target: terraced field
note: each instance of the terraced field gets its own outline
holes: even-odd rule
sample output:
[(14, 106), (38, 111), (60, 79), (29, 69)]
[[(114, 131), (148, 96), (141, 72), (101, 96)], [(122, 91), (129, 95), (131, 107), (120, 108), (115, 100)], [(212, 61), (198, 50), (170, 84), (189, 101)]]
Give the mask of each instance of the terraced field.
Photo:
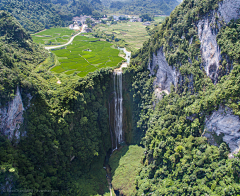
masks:
[(31, 35), (34, 42), (37, 43), (45, 45), (60, 45), (68, 42), (73, 35), (77, 32), (68, 28), (53, 28), (42, 31), (38, 33)]
[(74, 73), (81, 77), (86, 76), (89, 72), (93, 72), (98, 69), (102, 68), (111, 67), (115, 66), (124, 59), (118, 56), (119, 50), (112, 48), (112, 44), (104, 41), (100, 41), (97, 39), (79, 35), (75, 37), (74, 41), (63, 49), (53, 50), (52, 51), (58, 58), (59, 64), (50, 70), (59, 73), (72, 74)]

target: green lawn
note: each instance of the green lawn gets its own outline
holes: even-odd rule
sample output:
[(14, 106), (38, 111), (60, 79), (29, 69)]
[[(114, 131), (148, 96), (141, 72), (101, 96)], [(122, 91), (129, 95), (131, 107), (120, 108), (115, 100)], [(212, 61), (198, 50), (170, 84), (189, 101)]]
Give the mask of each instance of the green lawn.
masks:
[(73, 30), (71, 30), (68, 28), (52, 28), (44, 31), (38, 32), (40, 33), (33, 34), (31, 35), (34, 42), (37, 43), (45, 45), (60, 45), (68, 42), (72, 36), (77, 32)]
[(79, 35), (79, 36), (75, 37), (74, 41), (64, 49), (52, 50), (52, 52), (58, 57), (59, 64), (50, 70), (59, 73), (64, 73), (68, 75), (74, 73), (81, 77), (86, 76), (89, 72), (93, 72), (98, 69), (102, 68), (111, 67), (115, 66), (124, 59), (118, 56), (119, 50), (112, 48), (112, 44), (104, 41), (100, 41), (97, 39)]

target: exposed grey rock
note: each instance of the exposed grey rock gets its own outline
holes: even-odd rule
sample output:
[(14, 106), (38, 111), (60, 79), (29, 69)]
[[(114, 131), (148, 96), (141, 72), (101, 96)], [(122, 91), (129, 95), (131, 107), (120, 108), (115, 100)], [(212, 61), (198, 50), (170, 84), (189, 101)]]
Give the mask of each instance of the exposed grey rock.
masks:
[(225, 23), (229, 23), (232, 19), (236, 19), (239, 18), (239, 12), (240, 4), (240, 0), (225, 0), (219, 3), (218, 13), (222, 20), (224, 20)]
[[(159, 100), (161, 100), (163, 98), (164, 94), (168, 95), (170, 93), (166, 90), (162, 90), (159, 88), (155, 88), (154, 93), (155, 97)], [(158, 102), (159, 101), (155, 102), (158, 103)], [(155, 103), (154, 106), (155, 108)]]
[(228, 144), (230, 149), (231, 149), (231, 153), (236, 153), (239, 151), (240, 143), (240, 121), (239, 116), (237, 116), (233, 114), (231, 109), (226, 107), (221, 107), (217, 110), (219, 111), (214, 111), (211, 116), (207, 117), (205, 121), (205, 133), (202, 135), (208, 138), (210, 143), (213, 145), (219, 146), (220, 145), (220, 141), (221, 139)]
[[(229, 23), (231, 19), (235, 19), (239, 18), (240, 0), (225, 0), (221, 2), (220, 1), (218, 9), (206, 14), (202, 19), (198, 21), (197, 25), (198, 29), (198, 34), (201, 44), (201, 48), (203, 65), (207, 75), (211, 78), (215, 85), (218, 79), (220, 61), (222, 57), (216, 38), (219, 31), (223, 24)], [(184, 82), (184, 79), (176, 69), (174, 66), (169, 66), (167, 62), (162, 47), (157, 51), (157, 55), (153, 54), (152, 59), (149, 63), (148, 68), (150, 70), (151, 76), (156, 76), (156, 80), (154, 82), (155, 95), (158, 99), (162, 99), (162, 92), (170, 93), (170, 88), (171, 84), (178, 85), (176, 84)], [(189, 81), (188, 87), (191, 89), (193, 86), (193, 76), (189, 76)], [(190, 44), (193, 42), (191, 37)], [(190, 59), (189, 58), (189, 63), (192, 63)], [(181, 38), (184, 39), (184, 37)]]
[(197, 25), (198, 27), (198, 34), (201, 44), (201, 48), (203, 64), (205, 70), (207, 75), (212, 79), (215, 84), (217, 83), (218, 74), (219, 66), (219, 62), (221, 59), (221, 55), (219, 46), (218, 46), (216, 38), (217, 34), (223, 23), (229, 23), (231, 19), (235, 19), (239, 18), (239, 16), (240, 0), (225, 0), (221, 2), (220, 1), (218, 9), (206, 14), (207, 15), (200, 20), (199, 20)]
[(19, 131), (20, 125), (23, 121), (24, 120), (22, 115), (24, 110), (22, 99), (19, 88), (18, 86), (17, 89), (16, 94), (14, 98), (11, 102), (7, 104), (7, 106), (0, 109), (0, 129), (3, 134), (8, 136), (8, 139), (12, 140), (14, 136), (18, 139), (20, 138), (20, 133)]
[(0, 193), (4, 195), (11, 195), (11, 193), (14, 187), (14, 180), (12, 175), (5, 175), (4, 181), (5, 179), (4, 183), (1, 183), (0, 186)]
[(30, 107), (31, 101), (33, 97), (30, 93), (27, 94), (28, 102), (26, 107), (25, 105), (25, 110), (26, 110)]
[(192, 122), (196, 119), (197, 115), (198, 114), (192, 114), (191, 116), (187, 116), (186, 119), (192, 121)]
[(160, 99), (161, 97), (161, 93), (164, 92), (167, 94), (171, 93), (170, 92), (170, 88), (172, 84), (177, 85), (179, 72), (173, 67), (169, 66), (167, 62), (162, 48), (161, 48), (157, 51), (157, 55), (153, 54), (152, 62), (149, 63), (148, 68), (150, 71), (151, 76), (152, 76), (156, 75), (156, 79), (153, 84), (154, 86), (155, 91), (155, 95)]
[[(220, 1), (218, 9), (206, 14), (202, 19), (198, 21), (197, 25), (198, 29), (198, 33), (201, 44), (201, 48), (203, 65), (207, 75), (212, 79), (215, 84), (217, 83), (219, 68), (221, 57), (220, 49), (217, 43), (216, 37), (218, 32), (222, 25), (222, 24), (230, 22), (231, 19), (236, 19), (240, 17), (238, 12), (240, 5), (240, 0), (225, 0), (221, 2)], [(155, 94), (158, 99), (161, 99), (163, 93), (161, 92), (170, 93), (170, 88), (171, 84), (177, 85), (179, 83), (181, 84), (184, 80), (174, 66), (169, 66), (167, 62), (162, 47), (157, 51), (157, 55), (153, 54), (152, 61), (149, 62), (148, 69), (150, 70), (151, 76), (156, 76), (154, 83)], [(188, 87), (191, 89), (193, 85), (193, 76), (189, 76), (189, 82)], [(190, 44), (193, 42), (191, 37)], [(191, 60), (188, 61), (191, 63)], [(184, 39), (184, 37), (181, 38)]]

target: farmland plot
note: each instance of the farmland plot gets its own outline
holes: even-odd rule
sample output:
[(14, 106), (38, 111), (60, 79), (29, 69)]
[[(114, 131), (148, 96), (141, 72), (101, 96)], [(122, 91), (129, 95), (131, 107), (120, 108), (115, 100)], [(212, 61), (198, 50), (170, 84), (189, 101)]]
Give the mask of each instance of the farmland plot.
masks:
[(38, 32), (40, 33), (32, 34), (31, 36), (34, 42), (37, 43), (45, 45), (60, 45), (68, 42), (73, 35), (77, 32), (68, 28), (52, 28), (44, 31)]
[(89, 72), (93, 72), (98, 69), (109, 67), (114, 67), (120, 62), (125, 59), (118, 56), (119, 50), (112, 48), (112, 44), (104, 41), (100, 41), (95, 38), (91, 38), (84, 36), (77, 36), (71, 44), (63, 48), (64, 49), (52, 50), (52, 51), (58, 58), (59, 64), (50, 70), (59, 73), (64, 73), (68, 75), (74, 73), (81, 77), (86, 76)]

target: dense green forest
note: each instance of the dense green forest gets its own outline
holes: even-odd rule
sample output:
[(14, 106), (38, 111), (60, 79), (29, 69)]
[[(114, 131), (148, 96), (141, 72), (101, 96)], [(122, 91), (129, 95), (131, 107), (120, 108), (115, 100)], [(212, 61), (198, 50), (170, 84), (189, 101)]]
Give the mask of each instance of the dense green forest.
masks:
[(154, 15), (158, 14), (165, 15), (169, 15), (171, 12), (179, 3), (177, 0), (171, 0), (167, 1), (159, 0), (132, 0), (134, 1), (128, 0), (125, 1), (117, 0), (115, 1), (105, 2), (109, 4), (110, 3), (109, 7), (111, 11), (113, 11), (126, 14), (141, 14), (146, 13)]
[(33, 33), (37, 32), (46, 28), (57, 26), (64, 26), (68, 25), (72, 21), (72, 17), (76, 16), (85, 15), (83, 14), (91, 15), (93, 14), (98, 15), (98, 12), (93, 12), (94, 10), (93, 6), (86, 0), (73, 0), (57, 1), (53, 1), (53, 3), (49, 0), (40, 1), (28, 0), (21, 1), (19, 0), (0, 0), (0, 10), (5, 10), (12, 14), (28, 32)]
[[(5, 192), (9, 182), (13, 189), (24, 190), (28, 189), (37, 190), (59, 190), (52, 195), (65, 195), (69, 194), (74, 195), (80, 194), (85, 195), (95, 194), (104, 192), (107, 184), (104, 169), (102, 168), (106, 152), (111, 146), (110, 136), (108, 130), (108, 114), (105, 105), (107, 105), (107, 97), (112, 73), (110, 69), (104, 69), (88, 75), (88, 77), (82, 78), (67, 75), (57, 78), (47, 69), (54, 64), (54, 56), (33, 43), (30, 36), (11, 15), (5, 12), (1, 11), (0, 15), (1, 35), (1, 59), (0, 63), (1, 67), (1, 79), (0, 83), (1, 91), (0, 97), (1, 105), (7, 104), (14, 96), (17, 86), (20, 86), (24, 106), (31, 105), (24, 113), (24, 122), (20, 129), (21, 133), (27, 132), (27, 137), (22, 138), (19, 142), (15, 139), (9, 141), (5, 136), (1, 135), (1, 144), (0, 159), (1, 171), (0, 175), (1, 183), (1, 193)], [(34, 192), (33, 195), (45, 195), (44, 193)], [(29, 101), (28, 92), (34, 97)], [(60, 85), (56, 83), (59, 78), (62, 82)], [(21, 195), (17, 191), (11, 195)]]
[(25, 1), (20, 1), (16, 0), (14, 1), (2, 0), (0, 3), (0, 8), (1, 10), (5, 10), (12, 14), (21, 24), (26, 30), (32, 33), (54, 26), (58, 26), (64, 25), (64, 22), (62, 21), (60, 16), (58, 15), (56, 10), (49, 1), (33, 1), (29, 0)]
[[(206, 117), (210, 115), (219, 108), (226, 106), (232, 109), (234, 114), (240, 116), (240, 105), (239, 101), (240, 89), (240, 47), (239, 43), (240, 27), (240, 19), (231, 21), (228, 25), (222, 23), (221, 30), (217, 25), (211, 26), (211, 30), (218, 32), (217, 42), (221, 50), (220, 74), (216, 86), (204, 71), (197, 28), (197, 21), (212, 10), (217, 9), (220, 0), (184, 0), (166, 19), (163, 23), (155, 27), (149, 40), (143, 44), (143, 47), (133, 54), (130, 66), (123, 69), (123, 89), (124, 107), (128, 107), (132, 116), (126, 116), (132, 123), (126, 139), (127, 144), (138, 144), (139, 146), (126, 146), (114, 152), (109, 163), (112, 168), (113, 182), (114, 187), (126, 195), (240, 195), (240, 153), (236, 154), (235, 158), (229, 159), (228, 155), (230, 150), (225, 142), (221, 142), (216, 146), (210, 145), (206, 137), (202, 137)], [(113, 80), (112, 68), (101, 69), (82, 78), (76, 75), (57, 74), (49, 71), (55, 64), (56, 57), (33, 42), (30, 36), (20, 23), (31, 15), (24, 7), (23, 18), (17, 20), (10, 14), (4, 11), (0, 11), (0, 105), (4, 107), (13, 99), (18, 85), (20, 89), (25, 109), (23, 114), (24, 120), (19, 129), (22, 135), (19, 139), (15, 138), (8, 140), (6, 136), (0, 134), (0, 193), (8, 195), (7, 189), (16, 190), (31, 190), (27, 193), (21, 192), (14, 192), (10, 195), (91, 195), (104, 194), (108, 191), (106, 174), (103, 168), (107, 152), (111, 151), (111, 136), (109, 130), (109, 101), (113, 95)], [(178, 69), (183, 79), (175, 86), (171, 85), (171, 93), (163, 95), (161, 100), (156, 100), (153, 87), (155, 76), (150, 76), (149, 63), (160, 48), (163, 50), (168, 64)], [(63, 0), (54, 0), (53, 4), (48, 1), (40, 1), (37, 8), (51, 15), (41, 15), (50, 20), (48, 24), (43, 22), (41, 28), (46, 28), (46, 24), (56, 26), (66, 25), (68, 13), (70, 9), (69, 5), (76, 5), (74, 14), (78, 12), (77, 6), (84, 7), (80, 1), (67, 2)], [(11, 1), (14, 5), (4, 9), (14, 14), (23, 1)], [(30, 32), (35, 32), (40, 24), (35, 26), (29, 21), (30, 27), (26, 29)], [(36, 1), (25, 1), (26, 5), (34, 7)], [(85, 9), (87, 14), (93, 12), (92, 8)], [(51, 193), (41, 192), (36, 190), (51, 190)], [(65, 14), (54, 14), (61, 12)], [(42, 5), (52, 5), (46, 7)]]
[(174, 0), (167, 3), (160, 1), (151, 1), (147, 2), (143, 1), (129, 2), (118, 2), (113, 1), (110, 7), (106, 6), (99, 0), (94, 0), (90, 1), (84, 0), (45, 0), (41, 1), (27, 0), (22, 1), (20, 0), (0, 0), (0, 10), (5, 10), (12, 14), (29, 33), (34, 33), (42, 30), (46, 28), (55, 27), (63, 27), (69, 25), (72, 21), (73, 16), (87, 15), (91, 15), (95, 18), (99, 19), (98, 18), (109, 12), (113, 12), (118, 11), (121, 13), (132, 14), (140, 14), (144, 13), (157, 14), (170, 14), (170, 13), (178, 3)]
[[(142, 166), (136, 178), (136, 185), (137, 195), (201, 195), (205, 194), (212, 195), (236, 195), (240, 194), (239, 176), (239, 158), (232, 159), (228, 159), (229, 150), (226, 143), (221, 143), (219, 147), (209, 145), (205, 137), (200, 137), (204, 131), (204, 123), (205, 117), (222, 105), (232, 108), (235, 114), (240, 116), (240, 108), (239, 101), (240, 87), (239, 80), (240, 76), (239, 39), (239, 28), (240, 20), (230, 22), (227, 26), (223, 27), (218, 34), (217, 41), (222, 50), (221, 51), (223, 58), (221, 68), (225, 74), (232, 61), (233, 69), (229, 75), (219, 76), (217, 85), (214, 85), (201, 68), (202, 64), (201, 59), (200, 44), (196, 29), (196, 21), (211, 10), (218, 8), (217, 1), (188, 1), (186, 0), (175, 9), (162, 25), (159, 25), (155, 33), (149, 41), (145, 43), (143, 48), (136, 53), (131, 65), (133, 69), (141, 69), (147, 71), (148, 61), (152, 54), (162, 47), (165, 53), (168, 64), (179, 68), (181, 75), (184, 76), (184, 83), (171, 89), (171, 93), (158, 102), (155, 108), (151, 108), (151, 103), (142, 101), (143, 107), (151, 109), (142, 110), (138, 125), (146, 134), (142, 142), (146, 149), (144, 157), (142, 159)], [(189, 85), (191, 76), (193, 76), (193, 85)], [(188, 119), (191, 116), (195, 116), (193, 120)], [(191, 38), (193, 44), (189, 44)], [(236, 157), (240, 157), (239, 153)]]

